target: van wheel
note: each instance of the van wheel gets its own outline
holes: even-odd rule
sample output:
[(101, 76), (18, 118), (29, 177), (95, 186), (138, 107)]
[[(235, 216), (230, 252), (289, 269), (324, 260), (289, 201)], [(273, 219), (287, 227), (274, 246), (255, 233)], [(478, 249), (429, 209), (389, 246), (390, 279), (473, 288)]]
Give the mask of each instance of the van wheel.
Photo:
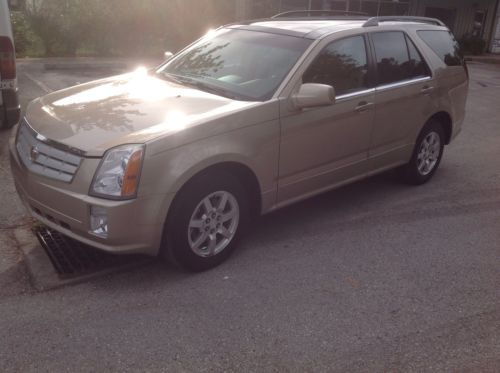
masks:
[(430, 120), (424, 127), (418, 137), (415, 146), (410, 162), (401, 168), (401, 173), (404, 181), (409, 184), (420, 185), (429, 181), (433, 176), (437, 170), (441, 161), (443, 155), (445, 139), (444, 132), (441, 124), (436, 120)]
[(236, 247), (242, 231), (247, 222), (249, 210), (245, 190), (239, 181), (229, 173), (220, 171), (202, 175), (194, 179), (183, 188), (174, 202), (166, 224), (162, 250), (162, 255), (172, 263), (177, 266), (187, 270), (196, 272), (210, 269), (222, 263), (229, 257)]

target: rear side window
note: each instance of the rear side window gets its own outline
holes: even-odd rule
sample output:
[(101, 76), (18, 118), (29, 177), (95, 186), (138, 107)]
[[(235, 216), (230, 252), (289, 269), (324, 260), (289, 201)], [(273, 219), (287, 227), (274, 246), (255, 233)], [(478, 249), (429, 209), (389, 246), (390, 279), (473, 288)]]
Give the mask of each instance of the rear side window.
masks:
[(330, 44), (322, 50), (318, 56), (305, 73), (303, 77), (303, 83), (318, 83), (334, 86), (337, 95), (347, 94), (368, 88), (367, 77), (368, 72), (366, 46), (363, 36), (355, 36), (339, 40)]
[(378, 85), (390, 84), (402, 81), (429, 76), (429, 70), (427, 65), (411, 39), (402, 32), (395, 31), (393, 32), (379, 32), (372, 34), (372, 38), (375, 50), (377, 69), (377, 81)]
[(380, 32), (372, 34), (372, 37), (375, 49), (377, 68), (378, 82), (379, 85), (389, 84), (409, 79), (410, 77), (409, 70), (410, 60), (404, 33), (400, 32)]
[(448, 31), (440, 31), (426, 30), (417, 32), (419, 36), (448, 66), (459, 66), (463, 65), (463, 59), (460, 52), (459, 45), (452, 34)]
[(408, 72), (410, 78), (416, 78), (430, 76), (430, 71), (427, 65), (419, 51), (417, 49), (415, 45), (409, 37), (405, 35), (407, 43), (409, 55), (409, 61)]

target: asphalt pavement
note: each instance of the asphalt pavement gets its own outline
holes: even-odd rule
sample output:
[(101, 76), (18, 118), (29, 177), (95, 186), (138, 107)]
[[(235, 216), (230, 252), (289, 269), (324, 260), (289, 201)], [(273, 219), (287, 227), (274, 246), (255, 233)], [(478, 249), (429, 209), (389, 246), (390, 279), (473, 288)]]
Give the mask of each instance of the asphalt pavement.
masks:
[[(133, 270), (92, 279), (85, 283), (39, 293), (32, 288), (10, 229), (28, 223), (16, 197), (9, 176), (5, 150), (7, 133), (0, 133), (0, 201), (0, 372), (133, 371), (211, 371), (448, 372), (499, 372), (500, 364), (500, 65), (470, 64), (471, 85), (463, 133), (447, 148), (440, 169), (430, 183), (416, 188), (401, 184), (391, 172), (336, 190), (279, 211), (255, 221), (251, 231), (231, 260), (214, 270), (199, 274), (185, 274), (156, 262)], [(109, 70), (61, 69), (45, 70), (42, 61), (20, 63), (19, 81), (23, 105), (48, 91), (109, 75)]]

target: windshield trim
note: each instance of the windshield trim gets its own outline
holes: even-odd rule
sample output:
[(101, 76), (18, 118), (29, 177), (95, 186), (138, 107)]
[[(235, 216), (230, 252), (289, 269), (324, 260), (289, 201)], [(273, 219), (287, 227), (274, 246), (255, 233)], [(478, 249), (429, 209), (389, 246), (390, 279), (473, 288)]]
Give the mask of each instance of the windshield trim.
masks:
[(310, 45), (304, 52), (300, 58), (298, 59), (296, 63), (290, 70), (276, 90), (271, 99), (276, 99), (284, 97), (288, 96), (283, 94), (283, 93), (294, 77), (297, 73), (297, 72), (306, 61), (316, 47), (320, 44), (323, 39), (315, 39)]

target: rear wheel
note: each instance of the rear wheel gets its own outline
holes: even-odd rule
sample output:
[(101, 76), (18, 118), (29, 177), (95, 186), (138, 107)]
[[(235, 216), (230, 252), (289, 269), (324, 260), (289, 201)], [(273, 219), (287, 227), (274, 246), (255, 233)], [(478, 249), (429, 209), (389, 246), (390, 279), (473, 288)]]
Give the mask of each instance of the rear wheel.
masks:
[(402, 177), (407, 183), (415, 185), (420, 185), (429, 181), (433, 176), (437, 170), (441, 161), (443, 155), (445, 139), (444, 131), (442, 125), (437, 120), (431, 120), (424, 127), (418, 137), (415, 146), (410, 162), (401, 168)]
[(162, 253), (173, 263), (185, 269), (193, 271), (203, 271), (214, 267), (220, 264), (228, 258), (234, 250), (236, 246), (248, 216), (248, 205), (245, 190), (238, 180), (228, 173), (224, 172), (215, 172), (198, 177), (190, 182), (180, 193), (174, 202), (165, 229)]

